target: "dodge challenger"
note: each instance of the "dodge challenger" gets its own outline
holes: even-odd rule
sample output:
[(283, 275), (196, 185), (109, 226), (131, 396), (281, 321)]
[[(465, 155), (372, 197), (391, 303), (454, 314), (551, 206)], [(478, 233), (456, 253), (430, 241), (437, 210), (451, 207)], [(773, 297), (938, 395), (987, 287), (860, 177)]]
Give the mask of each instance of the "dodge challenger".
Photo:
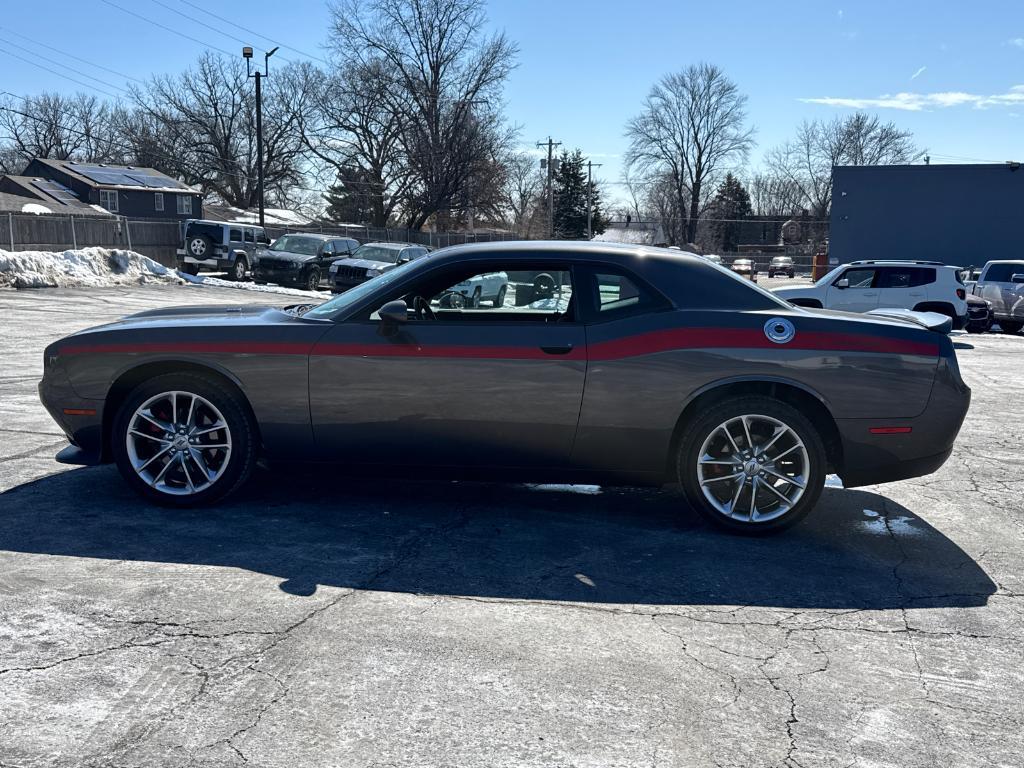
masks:
[[(242, 486), (258, 459), (342, 463), (351, 468), (485, 474), (524, 479), (679, 485), (690, 505), (711, 522), (738, 532), (763, 533), (780, 530), (802, 519), (817, 503), (827, 473), (837, 473), (848, 488), (933, 473), (947, 459), (967, 410), (971, 392), (961, 379), (952, 342), (943, 335), (901, 320), (793, 307), (719, 265), (680, 251), (586, 243), (509, 242), (451, 247), (396, 267), (315, 307), (193, 307), (147, 311), (61, 339), (46, 348), (40, 399), (72, 443), (57, 458), (78, 465), (115, 462), (127, 482), (147, 499), (170, 505), (211, 504)], [(441, 301), (456, 285), (497, 271), (527, 276), (507, 290), (543, 274), (552, 285), (546, 300), (460, 308)]]

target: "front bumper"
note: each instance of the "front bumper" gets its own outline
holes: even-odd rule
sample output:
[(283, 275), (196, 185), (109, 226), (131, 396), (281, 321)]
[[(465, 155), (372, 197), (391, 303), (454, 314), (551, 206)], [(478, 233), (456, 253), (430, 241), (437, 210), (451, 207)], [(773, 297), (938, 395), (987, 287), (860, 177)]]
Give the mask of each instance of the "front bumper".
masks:
[(67, 437), (71, 445), (59, 452), (56, 459), (62, 463), (90, 465), (103, 463), (103, 401), (83, 398), (76, 394), (61, 371), (47, 371), (38, 386), (40, 401)]
[[(949, 456), (970, 404), (971, 390), (962, 380), (950, 358), (942, 357), (939, 361), (929, 401), (924, 411), (918, 417), (898, 419), (836, 419), (843, 451), (842, 469), (838, 472), (846, 488), (895, 481), (929, 474), (940, 468)], [(874, 434), (869, 430), (880, 427), (911, 428), (908, 433)]]
[(257, 280), (282, 284), (298, 284), (303, 282), (303, 271), (298, 269), (265, 269), (258, 266), (253, 270), (253, 279)]

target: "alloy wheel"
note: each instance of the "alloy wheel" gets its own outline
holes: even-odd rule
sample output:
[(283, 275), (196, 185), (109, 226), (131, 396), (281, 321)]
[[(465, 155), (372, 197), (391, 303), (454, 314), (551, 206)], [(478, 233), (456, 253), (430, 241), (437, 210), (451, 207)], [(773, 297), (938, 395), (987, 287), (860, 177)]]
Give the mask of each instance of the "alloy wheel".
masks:
[(129, 421), (125, 437), (128, 459), (137, 476), (155, 490), (169, 495), (186, 496), (205, 491), (221, 478), (228, 466), (232, 448), (231, 434), (226, 420), (220, 411), (207, 399), (187, 391), (169, 391), (152, 396), (136, 408)]
[(701, 492), (713, 508), (726, 517), (743, 522), (766, 522), (782, 516), (796, 505), (807, 489), (810, 470), (808, 451), (798, 434), (788, 425), (776, 418), (757, 414), (745, 414), (730, 418), (711, 431), (704, 441), (698, 454), (696, 473)]

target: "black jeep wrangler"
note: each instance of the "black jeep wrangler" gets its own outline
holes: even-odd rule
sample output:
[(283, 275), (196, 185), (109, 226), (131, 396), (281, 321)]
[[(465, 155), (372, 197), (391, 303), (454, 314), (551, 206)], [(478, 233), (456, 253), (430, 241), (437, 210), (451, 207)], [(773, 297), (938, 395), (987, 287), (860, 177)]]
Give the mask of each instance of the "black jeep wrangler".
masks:
[(192, 275), (198, 274), (200, 270), (227, 271), (229, 279), (244, 280), (251, 266), (256, 262), (256, 250), (269, 244), (270, 240), (263, 228), (257, 226), (234, 223), (190, 219), (185, 221), (183, 227), (183, 246), (177, 249), (177, 263), (180, 270)]

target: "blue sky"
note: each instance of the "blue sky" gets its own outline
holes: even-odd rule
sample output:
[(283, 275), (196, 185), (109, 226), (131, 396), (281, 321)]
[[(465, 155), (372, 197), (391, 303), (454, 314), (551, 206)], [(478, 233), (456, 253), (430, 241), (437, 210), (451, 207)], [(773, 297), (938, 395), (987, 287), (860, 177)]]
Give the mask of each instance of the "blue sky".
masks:
[[(861, 0), (847, 2), (820, 0), (736, 0), (728, 3), (682, 0), (647, 0), (629, 3), (594, 0), (492, 0), (488, 6), (492, 27), (503, 30), (520, 46), (520, 63), (506, 88), (508, 118), (520, 127), (524, 147), (550, 136), (604, 164), (596, 173), (613, 184), (620, 180), (624, 122), (638, 111), (648, 89), (660, 76), (696, 61), (719, 64), (749, 97), (749, 117), (757, 132), (756, 164), (766, 149), (787, 139), (802, 119), (827, 118), (862, 107), (911, 130), (937, 162), (1024, 160), (1024, 2), (1020, 0), (977, 0), (971, 4), (941, 0)], [(55, 0), (39, 5), (21, 0), (5, 0), (0, 25), (0, 89), (21, 94), (45, 89), (86, 90), (81, 86), (8, 55), (30, 56), (15, 43), (73, 68), (69, 70), (38, 58), (37, 62), (106, 91), (111, 87), (83, 77), (87, 74), (121, 87), (125, 78), (61, 55), (65, 52), (136, 78), (183, 69), (204, 47), (98, 0)], [(328, 13), (323, 0), (192, 0), (195, 4), (286, 44), (318, 55), (328, 28)], [(182, 0), (109, 0), (123, 8), (234, 54), (242, 46), (237, 37), (262, 47), (267, 42), (239, 28), (214, 21)], [(57, 50), (41, 48), (18, 34), (41, 40)], [(173, 10), (211, 22), (199, 26)], [(618, 198), (621, 186), (609, 189)], [(299, 56), (284, 50), (278, 56)]]

